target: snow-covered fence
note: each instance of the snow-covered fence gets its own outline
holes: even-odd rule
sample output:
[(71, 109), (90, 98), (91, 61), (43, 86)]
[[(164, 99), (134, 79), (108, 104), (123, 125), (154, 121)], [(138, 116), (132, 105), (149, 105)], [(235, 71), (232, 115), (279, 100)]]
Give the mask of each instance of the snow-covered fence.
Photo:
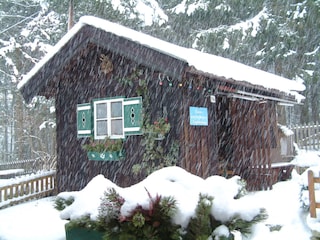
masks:
[(310, 211), (310, 217), (314, 218), (318, 217), (316, 215), (316, 208), (320, 208), (320, 202), (317, 202), (316, 200), (315, 189), (314, 184), (316, 183), (320, 183), (320, 177), (314, 177), (314, 174), (312, 170), (309, 170), (308, 173), (308, 187), (309, 193)]
[(320, 150), (320, 125), (317, 121), (317, 123), (312, 123), (300, 125), (291, 126), (290, 128), (294, 133), (294, 142), (297, 143), (299, 148), (309, 150)]
[(0, 209), (9, 206), (33, 199), (50, 196), (55, 194), (55, 171), (53, 171), (48, 173), (32, 177), (27, 180), (6, 186), (0, 187)]
[[(19, 174), (12, 175), (8, 175), (7, 179), (8, 178), (14, 177), (23, 174), (27, 174), (34, 173), (38, 171), (40, 167), (40, 161), (42, 161), (38, 158), (39, 159), (31, 159), (19, 160), (2, 163), (0, 163), (0, 170), (6, 170), (19, 169), (23, 169), (23, 171)], [(3, 178), (5, 178), (4, 176)]]
[(28, 159), (12, 161), (8, 162), (0, 163), (0, 171), (2, 170), (6, 170), (23, 169), (23, 171), (17, 172), (14, 174), (10, 174), (6, 177), (4, 175), (0, 177), (1, 178), (11, 178), (16, 176), (29, 174), (44, 170), (50, 170), (55, 169), (56, 157), (57, 156), (49, 156), (39, 157), (35, 159)]

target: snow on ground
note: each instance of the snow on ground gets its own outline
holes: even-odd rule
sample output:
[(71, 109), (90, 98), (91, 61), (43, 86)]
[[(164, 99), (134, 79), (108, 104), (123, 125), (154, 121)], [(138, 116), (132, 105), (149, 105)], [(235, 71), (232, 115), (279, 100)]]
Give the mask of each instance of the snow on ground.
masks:
[[(300, 175), (294, 172), (291, 180), (275, 184), (272, 190), (268, 191), (262, 191), (250, 193), (246, 198), (266, 208), (269, 218), (263, 223), (258, 224), (255, 228), (250, 240), (259, 240), (270, 239), (277, 240), (290, 239), (301, 240), (310, 239), (311, 233), (309, 226), (312, 225), (315, 229), (319, 229), (320, 221), (320, 211), (318, 211), (318, 219), (311, 219), (308, 213), (301, 208), (300, 193), (301, 183), (305, 182), (305, 174)], [(53, 203), (54, 197), (47, 198), (26, 203), (16, 206), (0, 210), (0, 240), (42, 240), (44, 239), (61, 240), (65, 239), (64, 225), (67, 221), (61, 220), (59, 212), (53, 208)], [(301, 151), (295, 160), (295, 164), (307, 166), (309, 161), (313, 167), (317, 163), (320, 167), (320, 159), (318, 153)], [(281, 227), (280, 231), (270, 231), (270, 227)], [(168, 179), (179, 177), (175, 175), (173, 176), (168, 176)]]
[(53, 203), (54, 197), (46, 198), (25, 203), (12, 207), (7, 208), (0, 211), (0, 240), (65, 240), (64, 224), (68, 221), (61, 220), (59, 216), (59, 212), (53, 208)]

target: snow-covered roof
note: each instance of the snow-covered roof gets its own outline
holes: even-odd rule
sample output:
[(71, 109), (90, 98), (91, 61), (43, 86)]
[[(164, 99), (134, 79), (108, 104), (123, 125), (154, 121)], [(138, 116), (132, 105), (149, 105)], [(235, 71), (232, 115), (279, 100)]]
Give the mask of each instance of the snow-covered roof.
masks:
[(198, 70), (215, 76), (233, 80), (246, 82), (255, 85), (261, 86), (267, 89), (273, 89), (290, 94), (295, 95), (297, 100), (299, 101), (304, 97), (296, 92), (304, 91), (305, 87), (303, 83), (296, 81), (287, 79), (283, 77), (254, 68), (229, 59), (206, 53), (204, 53), (194, 49), (181, 47), (176, 45), (148, 35), (109, 21), (91, 16), (85, 16), (80, 18), (79, 22), (65, 35), (41, 61), (28, 73), (18, 85), (19, 89), (29, 81), (42, 67), (46, 63), (75, 35), (86, 25), (92, 26), (98, 29), (111, 33), (155, 50), (185, 62), (194, 67)]

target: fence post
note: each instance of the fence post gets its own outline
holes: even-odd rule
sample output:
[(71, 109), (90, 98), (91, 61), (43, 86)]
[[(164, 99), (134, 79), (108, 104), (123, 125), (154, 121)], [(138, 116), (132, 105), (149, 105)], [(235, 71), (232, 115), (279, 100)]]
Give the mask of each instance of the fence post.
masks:
[(316, 215), (316, 208), (320, 208), (320, 203), (318, 202), (316, 202), (315, 195), (315, 191), (314, 184), (316, 183), (320, 183), (320, 177), (314, 177), (314, 174), (312, 170), (309, 170), (308, 173), (308, 185), (309, 193), (310, 211), (310, 217), (314, 218), (318, 217)]
[(308, 173), (308, 186), (309, 194), (310, 212), (310, 217), (312, 218), (316, 218), (316, 206), (315, 197), (314, 184), (314, 180), (313, 175), (314, 177), (313, 171), (309, 170)]

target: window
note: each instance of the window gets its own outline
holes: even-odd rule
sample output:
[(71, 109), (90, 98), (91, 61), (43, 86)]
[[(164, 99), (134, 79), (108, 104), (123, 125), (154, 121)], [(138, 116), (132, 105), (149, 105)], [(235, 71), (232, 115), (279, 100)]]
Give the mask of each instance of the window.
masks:
[(142, 134), (141, 130), (142, 122), (142, 97), (125, 98), (121, 97), (115, 97), (117, 98), (99, 99), (95, 99), (92, 103), (77, 104), (77, 132), (78, 138), (85, 137), (92, 137), (95, 139), (103, 139), (107, 137), (114, 138), (124, 138), (129, 135), (138, 135)]
[(99, 100), (93, 102), (94, 118), (94, 139), (103, 139), (107, 137), (114, 138), (124, 138), (123, 123), (124, 125), (123, 116), (123, 99), (112, 99), (110, 100)]

